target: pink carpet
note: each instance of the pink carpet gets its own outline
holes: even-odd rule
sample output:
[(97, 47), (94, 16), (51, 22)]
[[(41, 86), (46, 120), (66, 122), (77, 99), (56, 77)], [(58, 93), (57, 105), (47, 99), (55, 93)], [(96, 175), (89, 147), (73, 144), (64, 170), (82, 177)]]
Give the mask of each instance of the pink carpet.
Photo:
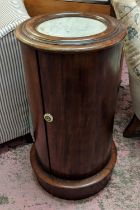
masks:
[(23, 144), (14, 148), (11, 148), (7, 146), (0, 148), (0, 210), (140, 210), (140, 140), (129, 139), (123, 138), (122, 133), (133, 114), (132, 107), (129, 90), (128, 81), (127, 69), (125, 63), (124, 65), (118, 101), (116, 112), (114, 128), (114, 140), (116, 144), (118, 151), (118, 159), (112, 175), (112, 178), (106, 188), (99, 193), (87, 199), (76, 201), (69, 201), (61, 199), (54, 197), (45, 191), (38, 183), (35, 177), (30, 164), (29, 158), (29, 154), (31, 145)]

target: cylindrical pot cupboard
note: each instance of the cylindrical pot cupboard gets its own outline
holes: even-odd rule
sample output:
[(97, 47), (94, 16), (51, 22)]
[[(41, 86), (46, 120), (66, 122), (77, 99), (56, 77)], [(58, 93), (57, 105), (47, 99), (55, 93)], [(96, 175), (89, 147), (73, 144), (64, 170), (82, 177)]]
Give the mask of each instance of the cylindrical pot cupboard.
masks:
[(21, 43), (29, 100), (33, 123), (35, 142), (31, 150), (31, 164), (39, 182), (46, 190), (56, 196), (68, 199), (78, 199), (87, 197), (96, 193), (102, 189), (107, 183), (110, 178), (112, 170), (116, 161), (116, 149), (112, 139), (113, 124), (115, 109), (120, 78), (120, 67), (122, 51), (122, 41), (126, 33), (124, 26), (115, 19), (105, 15), (92, 14), (88, 13), (74, 13), (73, 12), (56, 14), (39, 16), (29, 19), (16, 28), (16, 35)]

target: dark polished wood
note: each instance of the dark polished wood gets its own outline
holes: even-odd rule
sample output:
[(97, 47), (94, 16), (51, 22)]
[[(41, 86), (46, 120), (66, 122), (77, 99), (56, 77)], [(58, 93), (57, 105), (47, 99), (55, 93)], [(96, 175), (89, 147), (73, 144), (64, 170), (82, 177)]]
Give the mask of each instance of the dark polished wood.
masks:
[(113, 14), (114, 15), (113, 9), (111, 5), (112, 4), (106, 4), (102, 2), (97, 1), (94, 3), (92, 2), (91, 4), (89, 1), (79, 2), (72, 1), (70, 2), (62, 0), (24, 0), (25, 5), (29, 15), (33, 17), (38, 15), (45, 14), (59, 13), (73, 11), (78, 12), (85, 12), (100, 13), (109, 15)]
[(53, 123), (46, 124), (47, 128), (48, 140), (51, 166), (52, 173), (59, 176), (73, 179), (87, 177), (101, 170), (110, 158), (110, 153), (112, 141), (112, 133), (110, 132), (112, 128), (118, 89), (119, 77), (118, 71), (122, 45), (119, 44), (114, 47), (97, 52), (69, 54), (55, 54), (43, 52), (39, 52), (38, 55), (39, 64), (41, 71), (41, 77), (42, 89), (45, 107), (45, 113), (50, 113), (53, 115), (54, 119)]
[(127, 138), (140, 138), (140, 121), (135, 114), (132, 119), (126, 128), (123, 133), (123, 136)]
[[(86, 13), (64, 13), (53, 15), (36, 17), (26, 21), (19, 26), (16, 30), (16, 36), (21, 42), (23, 57), (25, 68), (30, 107), (32, 112), (35, 135), (36, 142), (35, 143), (36, 153), (31, 153), (31, 161), (36, 174), (41, 184), (50, 192), (61, 197), (72, 199), (82, 198), (87, 196), (93, 194), (103, 188), (109, 179), (111, 173), (116, 161), (111, 161), (114, 156), (112, 149), (112, 137), (113, 123), (119, 83), (120, 79), (120, 70), (122, 50), (122, 40), (126, 33), (124, 26), (115, 19), (105, 15), (101, 15)], [(73, 38), (51, 37), (37, 32), (36, 28), (38, 24), (46, 20), (59, 17), (66, 17), (70, 16), (87, 17), (99, 20), (106, 24), (107, 28), (103, 33), (87, 37)], [(67, 180), (65, 184), (70, 183), (75, 180), (75, 183), (79, 185), (77, 190), (75, 184), (68, 187), (65, 197), (65, 187), (57, 186), (61, 189), (55, 189), (53, 181), (47, 182), (49, 174), (52, 178), (49, 180), (55, 180), (57, 176), (61, 179)], [(44, 113), (50, 113), (53, 117), (53, 122), (49, 123), (44, 120)], [(98, 179), (98, 175), (110, 162), (111, 168)], [(80, 188), (81, 179), (89, 180), (91, 176), (91, 180), (84, 185), (84, 191), (82, 184)], [(40, 174), (44, 177), (42, 181), (40, 179)], [(39, 162), (36, 161), (36, 154)]]
[(46, 129), (44, 124), (43, 117), (44, 109), (42, 96), (42, 92), (40, 79), (40, 75), (38, 63), (36, 56), (37, 53), (36, 50), (32, 49), (25, 45), (22, 45), (22, 51), (24, 52), (22, 55), (25, 69), (28, 71), (26, 75), (25, 73), (26, 79), (26, 83), (28, 91), (28, 98), (31, 112), (33, 125), (34, 131), (34, 137), (36, 141), (37, 150), (39, 158), (42, 160), (42, 164), (45, 164), (48, 169), (49, 170), (50, 170), (49, 157), (47, 141), (47, 134), (45, 129)]
[[(17, 27), (16, 32), (16, 36), (19, 40), (22, 39), (22, 43), (33, 47), (37, 49), (54, 52), (69, 53), (85, 52), (92, 51), (100, 50), (106, 48), (112, 47), (118, 43), (123, 39), (126, 34), (126, 30), (124, 26), (118, 21), (114, 18), (107, 15), (99, 14), (101, 15), (91, 13), (73, 12), (69, 12), (67, 13), (60, 13), (47, 15), (43, 15), (32, 18), (24, 22)], [(107, 26), (107, 28), (104, 32), (97, 34), (89, 36), (72, 38), (59, 37), (46, 35), (39, 32), (36, 29), (40, 23), (52, 19), (64, 17), (74, 17), (72, 16), (78, 17), (82, 17), (86, 16), (87, 18), (96, 19), (94, 20), (100, 21)]]
[(100, 172), (88, 178), (77, 180), (68, 180), (60, 178), (59, 178), (51, 174), (46, 172), (41, 166), (39, 161), (38, 160), (34, 144), (31, 150), (30, 158), (32, 167), (40, 184), (50, 193), (61, 198), (68, 199), (73, 199), (73, 200), (86, 198), (94, 194), (99, 192), (101, 189), (105, 187), (109, 180), (110, 180), (112, 171), (116, 162), (117, 155), (117, 151), (114, 142), (112, 145), (111, 153), (111, 157), (107, 164), (104, 167)]
[(79, 2), (80, 4), (80, 2), (94, 4), (102, 4), (107, 5), (105, 4), (109, 5), (110, 4), (110, 0), (63, 0), (66, 2)]

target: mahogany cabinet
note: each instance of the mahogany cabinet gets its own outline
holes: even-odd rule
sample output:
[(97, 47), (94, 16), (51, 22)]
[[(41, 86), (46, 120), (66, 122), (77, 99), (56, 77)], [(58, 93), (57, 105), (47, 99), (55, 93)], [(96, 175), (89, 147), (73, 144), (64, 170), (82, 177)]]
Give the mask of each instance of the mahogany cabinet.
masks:
[(122, 41), (126, 33), (124, 26), (115, 19), (108, 16), (88, 13), (78, 13), (60, 13), (58, 14), (38, 16), (30, 19), (21, 24), (16, 30), (16, 35), (21, 43), (30, 106), (32, 114), (35, 142), (31, 150), (31, 164), (39, 182), (47, 191), (57, 196), (68, 199), (78, 199), (87, 197), (96, 193), (104, 187), (110, 178), (112, 170), (116, 161), (116, 149), (112, 139), (113, 122), (120, 78), (120, 71), (122, 48)]

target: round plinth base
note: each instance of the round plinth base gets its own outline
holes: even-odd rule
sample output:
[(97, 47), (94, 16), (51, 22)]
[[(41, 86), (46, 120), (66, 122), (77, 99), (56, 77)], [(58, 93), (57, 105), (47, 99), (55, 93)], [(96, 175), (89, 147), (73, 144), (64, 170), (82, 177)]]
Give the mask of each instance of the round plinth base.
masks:
[(38, 161), (36, 153), (35, 146), (33, 145), (32, 147), (30, 156), (31, 162), (32, 167), (35, 173), (40, 184), (50, 193), (58, 197), (66, 199), (71, 199), (75, 200), (76, 199), (80, 199), (88, 197), (98, 192), (103, 188), (105, 187), (111, 176), (111, 173), (113, 169), (116, 162), (117, 154), (116, 148), (114, 143), (113, 141), (112, 148), (111, 157), (109, 161), (105, 167), (99, 172), (93, 176), (84, 179), (78, 180), (66, 180), (58, 178), (46, 172), (42, 167)]

